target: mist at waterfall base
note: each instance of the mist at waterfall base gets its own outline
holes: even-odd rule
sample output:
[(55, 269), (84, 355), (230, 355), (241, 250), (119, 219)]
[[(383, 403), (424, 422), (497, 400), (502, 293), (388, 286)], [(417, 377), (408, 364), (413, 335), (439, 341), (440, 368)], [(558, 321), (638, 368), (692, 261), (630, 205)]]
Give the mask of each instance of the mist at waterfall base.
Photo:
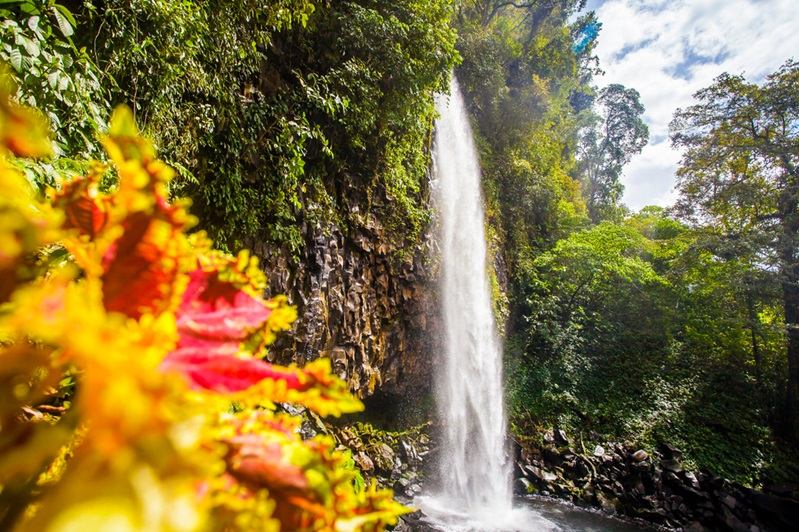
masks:
[(416, 502), (430, 519), (450, 530), (545, 530), (554, 528), (551, 523), (531, 511), (512, 507), (511, 474), (507, 454), (505, 414), (503, 394), (501, 350), (496, 336), (489, 285), (486, 270), (486, 247), (481, 187), (480, 167), (463, 99), (457, 81), (453, 78), (451, 96), (438, 95), (436, 104), (439, 115), (435, 130), (434, 149), (434, 191), (440, 226), (442, 311), (446, 334), (445, 348), (436, 378), (438, 413), (442, 423), (440, 438), (438, 493), (420, 497)]
[(528, 498), (514, 503), (508, 454), (502, 378), (502, 355), (496, 334), (488, 277), (480, 166), (461, 92), (454, 77), (450, 96), (438, 95), (436, 104), (439, 115), (435, 130), (433, 188), (438, 215), (441, 262), (441, 308), (446, 334), (441, 360), (437, 365), (436, 383), (438, 412), (441, 428), (436, 491), (417, 498), (413, 504), (421, 509), (430, 528), (452, 532), (481, 531), (630, 531), (642, 528), (550, 500)]

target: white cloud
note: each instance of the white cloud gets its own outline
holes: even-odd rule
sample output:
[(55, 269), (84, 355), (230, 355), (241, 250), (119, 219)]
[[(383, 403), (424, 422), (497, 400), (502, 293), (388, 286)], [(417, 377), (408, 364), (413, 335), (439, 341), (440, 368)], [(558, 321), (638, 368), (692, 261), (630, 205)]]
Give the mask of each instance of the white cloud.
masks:
[(605, 76), (597, 81), (601, 84), (620, 83), (638, 90), (646, 108), (645, 119), (650, 128), (651, 142), (627, 167), (622, 180), (626, 188), (624, 200), (634, 210), (648, 204), (667, 205), (674, 200), (674, 175), (680, 155), (672, 150), (667, 138), (668, 125), (676, 108), (691, 105), (693, 93), (711, 83), (714, 78), (724, 72), (744, 73), (749, 80), (759, 80), (799, 52), (799, 6), (796, 0), (606, 0), (596, 11), (603, 26), (599, 39), (597, 50)]

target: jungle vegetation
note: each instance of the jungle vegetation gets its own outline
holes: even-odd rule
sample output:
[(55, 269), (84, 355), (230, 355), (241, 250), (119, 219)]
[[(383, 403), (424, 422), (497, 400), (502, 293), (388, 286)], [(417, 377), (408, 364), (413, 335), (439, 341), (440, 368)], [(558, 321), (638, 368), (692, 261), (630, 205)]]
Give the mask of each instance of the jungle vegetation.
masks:
[(177, 173), (169, 194), (193, 198), (192, 212), (221, 248), (232, 250), (256, 241), (283, 249), (297, 261), (314, 225), (360, 223), (348, 203), (352, 198), (383, 221), (391, 238), (412, 249), (422, 240), (430, 220), (427, 190), (434, 93), (446, 90), (453, 67), (467, 95), (481, 154), (498, 310), (506, 319), (507, 375), (513, 430), (525, 434), (553, 424), (598, 439), (628, 439), (650, 447), (664, 441), (682, 448), (692, 464), (750, 484), (799, 476), (795, 452), (799, 431), (799, 264), (797, 257), (799, 182), (799, 65), (790, 61), (760, 84), (733, 73), (723, 75), (674, 116), (671, 142), (684, 153), (679, 172), (679, 202), (671, 209), (650, 207), (633, 214), (622, 203), (621, 170), (649, 140), (636, 88), (598, 84), (601, 67), (593, 53), (602, 26), (581, 0), (350, 0), (208, 1), (126, 0), (20, 0), (0, 4), (0, 59), (9, 65), (19, 86), (18, 101), (42, 109), (54, 129), (56, 158), (19, 163), (28, 180), (43, 189), (56, 184), (56, 176), (86, 171), (84, 159), (104, 157), (96, 132), (105, 130), (114, 104), (129, 103), (136, 120)]
[(466, 87), (480, 143), (496, 268), (507, 283), (507, 299), (498, 298), (500, 310), (507, 314), (506, 359), (513, 430), (522, 436), (553, 425), (592, 440), (634, 441), (651, 448), (665, 442), (682, 449), (692, 465), (753, 485), (797, 478), (797, 302), (797, 242), (799, 66), (791, 60), (758, 85), (735, 73), (725, 74), (695, 96), (695, 104), (674, 114), (671, 141), (684, 154), (678, 173), (679, 202), (671, 208), (648, 207), (632, 214), (621, 202), (621, 169), (647, 144), (648, 132), (642, 118), (644, 109), (634, 87), (596, 85), (601, 67), (592, 53), (602, 27), (593, 14), (583, 12), (584, 2), (572, 0), (516, 2), (477, 0), (461, 3), (456, 16), (462, 62), (458, 72)]

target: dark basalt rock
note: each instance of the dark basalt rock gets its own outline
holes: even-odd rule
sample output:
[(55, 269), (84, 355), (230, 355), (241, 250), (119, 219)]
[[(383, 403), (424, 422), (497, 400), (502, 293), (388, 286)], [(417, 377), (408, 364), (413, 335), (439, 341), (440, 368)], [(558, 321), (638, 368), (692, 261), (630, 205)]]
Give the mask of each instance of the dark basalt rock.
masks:
[(789, 498), (750, 490), (748, 496), (750, 503), (760, 519), (766, 526), (766, 530), (795, 530), (799, 525), (799, 500)]
[(436, 290), (431, 288), (435, 278), (435, 264), (426, 264), (434, 241), (430, 235), (407, 250), (373, 213), (360, 213), (354, 203), (347, 228), (330, 223), (325, 226), (304, 225), (301, 229), (306, 241), (295, 258), (286, 250), (257, 241), (245, 243), (260, 258), (269, 282), (268, 295), (285, 294), (298, 311), (299, 316), (291, 332), (280, 336), (269, 350), (270, 359), (284, 364), (293, 362), (302, 365), (319, 357), (330, 358), (335, 372), (348, 383), (352, 391), (361, 397), (369, 397), (377, 391), (405, 396), (427, 391), (431, 386), (432, 362), (442, 336), (438, 332)]
[(520, 495), (525, 495), (534, 492), (535, 490), (532, 483), (527, 478), (521, 477), (515, 480), (514, 485), (514, 493)]
[(441, 530), (424, 521), (424, 515), (421, 511), (417, 511), (410, 514), (405, 515), (400, 518), (398, 525), (394, 528), (394, 532), (441, 532)]
[(570, 445), (570, 441), (562, 429), (555, 430), (553, 435), (554, 437), (554, 443), (559, 446), (566, 446)]
[(548, 446), (543, 449), (543, 455), (545, 460), (550, 463), (555, 465), (559, 465), (563, 462), (563, 458), (558, 449), (552, 446)]
[[(585, 449), (580, 441), (579, 450), (568, 446), (556, 447), (553, 440), (539, 448), (529, 445), (519, 446), (514, 467), (514, 492), (520, 495), (532, 493), (566, 499), (578, 505), (595, 507), (619, 516), (644, 520), (664, 529), (696, 531), (770, 532), (794, 531), (799, 520), (799, 501), (791, 497), (794, 492), (791, 486), (773, 488), (768, 492), (759, 492), (725, 480), (708, 472), (686, 471), (679, 458), (680, 454), (675, 448), (667, 450), (671, 458), (665, 458), (659, 450), (644, 456), (631, 446), (604, 442), (600, 456)], [(401, 433), (387, 433), (362, 425), (338, 427), (326, 425), (319, 421), (317, 432), (333, 436), (339, 445), (349, 448), (367, 480), (376, 479), (381, 486), (393, 488), (399, 501), (409, 505), (420, 492), (435, 462), (436, 448), (427, 433), (429, 424)], [(418, 513), (402, 518), (395, 530), (416, 531), (436, 530)]]
[(639, 450), (637, 451), (631, 455), (632, 460), (636, 462), (640, 462), (645, 460), (648, 458), (648, 454), (643, 450)]
[(665, 470), (671, 472), (675, 474), (684, 472), (680, 464), (677, 460), (671, 459), (665, 459), (660, 462), (661, 467)]
[[(549, 431), (543, 435), (544, 444), (539, 448), (528, 446), (521, 449), (515, 469), (517, 491), (527, 490), (566, 498), (577, 504), (588, 504), (609, 512), (645, 520), (667, 529), (689, 530), (697, 532), (710, 531), (758, 532), (799, 530), (799, 500), (793, 497), (796, 492), (792, 485), (773, 488), (768, 492), (755, 491), (708, 473), (686, 471), (681, 462), (682, 452), (671, 446), (662, 446), (651, 455), (643, 450), (612, 442), (596, 446), (585, 454), (567, 447), (554, 448), (555, 432)], [(564, 434), (561, 441), (568, 441)]]

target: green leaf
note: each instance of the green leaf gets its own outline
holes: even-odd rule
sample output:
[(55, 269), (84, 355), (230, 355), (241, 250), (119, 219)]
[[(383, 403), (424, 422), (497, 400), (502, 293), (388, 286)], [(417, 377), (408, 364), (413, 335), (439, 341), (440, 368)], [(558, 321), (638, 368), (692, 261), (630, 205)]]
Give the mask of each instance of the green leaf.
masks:
[[(56, 19), (59, 28), (61, 32), (65, 37), (69, 37), (74, 34), (74, 30), (73, 26), (63, 12), (58, 8), (63, 6), (56, 5), (53, 9), (53, 13)], [(74, 22), (74, 16), (73, 18), (70, 13), (70, 17)], [(68, 12), (65, 8), (63, 9)]]
[(32, 15), (40, 15), (40, 11), (32, 2), (28, 1), (23, 1), (20, 6), (20, 10), (25, 13)]
[(23, 37), (21, 39), (21, 43), (24, 48), (29, 55), (34, 58), (39, 56), (41, 50), (39, 45), (36, 41)]
[(20, 51), (18, 48), (14, 48), (9, 54), (9, 61), (14, 69), (18, 72), (21, 72), (22, 68), (22, 56)]
[(63, 5), (59, 4), (55, 4), (54, 7), (57, 10), (66, 18), (73, 28), (77, 27), (77, 22), (73, 15), (68, 8)]
[(47, 74), (47, 79), (50, 86), (50, 87), (54, 89), (58, 84), (59, 79), (59, 75), (57, 71), (53, 70)]

